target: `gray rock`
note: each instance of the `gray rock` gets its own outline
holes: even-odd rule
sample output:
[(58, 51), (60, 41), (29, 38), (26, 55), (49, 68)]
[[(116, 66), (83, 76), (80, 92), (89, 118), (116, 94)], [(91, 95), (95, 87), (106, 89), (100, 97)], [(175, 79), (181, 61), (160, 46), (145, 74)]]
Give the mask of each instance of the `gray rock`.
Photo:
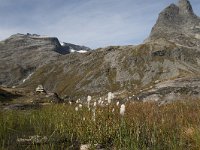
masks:
[(38, 92), (46, 92), (43, 86), (44, 85), (38, 85), (35, 91)]
[(33, 136), (29, 136), (31, 137), (24, 139), (26, 138), (19, 138), (17, 139), (17, 143), (21, 145), (29, 145), (40, 144), (44, 144), (49, 142), (47, 137), (46, 136), (42, 137), (37, 135)]
[(165, 103), (167, 102), (171, 102), (177, 100), (196, 99), (200, 99), (200, 78), (177, 78), (179, 79), (170, 80), (156, 84), (154, 88), (142, 92), (138, 95), (135, 96), (140, 98), (139, 99), (139, 100), (147, 102), (153, 101)]
[(157, 21), (155, 25), (152, 29), (151, 33), (149, 37), (146, 41), (148, 41), (155, 40), (160, 38), (164, 38), (168, 40), (173, 41), (179, 44), (191, 47), (198, 47), (200, 44), (199, 38), (198, 38), (200, 34), (200, 27), (199, 29), (200, 23), (200, 18), (194, 14), (192, 7), (189, 1), (187, 0), (179, 0), (179, 1), (178, 5), (172, 4), (165, 9), (160, 13)]

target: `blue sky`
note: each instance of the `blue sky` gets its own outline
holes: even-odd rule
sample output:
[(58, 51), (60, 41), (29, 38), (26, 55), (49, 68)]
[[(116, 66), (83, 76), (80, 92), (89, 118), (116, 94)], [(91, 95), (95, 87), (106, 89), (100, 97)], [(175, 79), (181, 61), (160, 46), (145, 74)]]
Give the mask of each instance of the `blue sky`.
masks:
[[(162, 10), (171, 3), (177, 3), (178, 0), (0, 0), (0, 41), (16, 33), (34, 33), (38, 34), (58, 37), (60, 41), (83, 45), (93, 48), (103, 47), (111, 45), (132, 45), (141, 43), (149, 34), (152, 27), (155, 23), (159, 13)], [(190, 0), (194, 10), (197, 15), (200, 16), (200, 0)]]

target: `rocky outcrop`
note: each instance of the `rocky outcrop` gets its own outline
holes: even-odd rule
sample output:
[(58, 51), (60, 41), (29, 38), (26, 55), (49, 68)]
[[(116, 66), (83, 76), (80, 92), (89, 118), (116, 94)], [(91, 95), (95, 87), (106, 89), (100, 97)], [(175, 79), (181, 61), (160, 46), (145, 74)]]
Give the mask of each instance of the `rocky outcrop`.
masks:
[(169, 80), (156, 84), (152, 87), (142, 92), (138, 95), (135, 96), (135, 99), (146, 102), (147, 101), (155, 101), (163, 103), (163, 102), (168, 103), (177, 100), (183, 100), (200, 99), (200, 78), (177, 78), (179, 79)]
[(0, 88), (0, 103), (2, 103), (7, 102), (11, 100), (22, 96), (21, 93), (10, 91), (8, 91), (4, 89)]
[(193, 11), (192, 7), (189, 1), (187, 0), (179, 0), (178, 6), (180, 10), (180, 14), (193, 15), (195, 15)]
[(44, 89), (43, 85), (38, 85), (35, 91), (38, 93), (46, 93), (45, 89)]
[(179, 1), (178, 5), (172, 4), (166, 8), (160, 13), (157, 21), (155, 25), (152, 29), (151, 33), (147, 41), (156, 40), (160, 38), (164, 38), (168, 40), (173, 41), (182, 45), (188, 46), (191, 47), (199, 47), (200, 43), (200, 39), (198, 38), (200, 34), (200, 18), (194, 14), (192, 7), (189, 1), (187, 0), (179, 0)]

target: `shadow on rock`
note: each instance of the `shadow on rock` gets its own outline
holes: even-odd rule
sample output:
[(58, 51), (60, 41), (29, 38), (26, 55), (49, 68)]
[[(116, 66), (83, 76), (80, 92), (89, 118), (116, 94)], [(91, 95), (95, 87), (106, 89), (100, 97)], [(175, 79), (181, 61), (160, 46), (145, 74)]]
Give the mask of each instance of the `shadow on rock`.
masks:
[(19, 97), (21, 97), (23, 96), (17, 93), (12, 93), (4, 90), (0, 88), (0, 102), (4, 102), (13, 101), (11, 100)]

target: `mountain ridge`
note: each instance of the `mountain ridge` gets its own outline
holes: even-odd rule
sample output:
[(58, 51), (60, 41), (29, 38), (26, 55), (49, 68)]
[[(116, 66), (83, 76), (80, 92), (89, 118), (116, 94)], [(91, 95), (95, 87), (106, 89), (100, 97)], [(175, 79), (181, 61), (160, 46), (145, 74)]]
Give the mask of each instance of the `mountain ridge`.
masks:
[[(0, 50), (1, 54), (0, 58), (0, 73), (1, 71), (0, 78), (0, 84), (3, 85), (7, 85), (11, 86), (14, 85), (14, 86), (22, 84), (30, 74), (33, 74), (37, 69), (38, 68), (46, 64), (56, 60), (63, 55), (69, 54), (71, 53), (69, 49), (64, 46), (61, 45), (59, 41), (56, 37), (40, 36), (41, 35), (26, 33), (28, 34), (19, 34), (19, 33), (13, 35), (6, 39), (0, 42)], [(86, 51), (90, 50), (88, 48)], [(73, 48), (76, 50), (76, 47)]]

